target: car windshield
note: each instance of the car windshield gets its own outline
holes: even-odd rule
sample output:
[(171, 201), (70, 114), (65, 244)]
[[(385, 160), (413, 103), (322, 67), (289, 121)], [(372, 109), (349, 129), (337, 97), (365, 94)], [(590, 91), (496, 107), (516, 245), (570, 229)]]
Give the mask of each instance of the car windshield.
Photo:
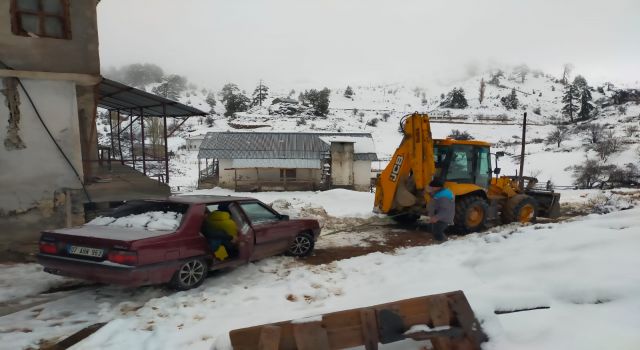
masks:
[(117, 208), (107, 215), (96, 217), (85, 225), (104, 226), (110, 226), (134, 229), (159, 230), (175, 230), (180, 226), (182, 219), (188, 208), (188, 204), (154, 201), (131, 201)]

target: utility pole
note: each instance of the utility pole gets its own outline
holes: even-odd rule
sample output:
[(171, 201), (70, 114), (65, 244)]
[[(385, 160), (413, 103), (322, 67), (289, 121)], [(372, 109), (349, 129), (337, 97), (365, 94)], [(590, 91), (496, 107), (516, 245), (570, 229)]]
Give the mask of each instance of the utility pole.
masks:
[(519, 173), (519, 185), (521, 190), (525, 189), (524, 188), (524, 183), (523, 172), (525, 155), (526, 135), (526, 128), (527, 112), (524, 112), (523, 120), (521, 144), (520, 166)]

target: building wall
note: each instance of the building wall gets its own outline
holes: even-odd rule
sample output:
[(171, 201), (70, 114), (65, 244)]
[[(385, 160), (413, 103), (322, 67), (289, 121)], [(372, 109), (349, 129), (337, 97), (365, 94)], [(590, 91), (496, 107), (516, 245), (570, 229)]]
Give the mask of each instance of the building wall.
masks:
[(353, 168), (354, 170), (354, 189), (360, 191), (370, 191), (371, 167), (371, 160), (359, 160), (354, 162)]
[(234, 170), (224, 170), (232, 167), (232, 159), (219, 159), (219, 167), (220, 171), (219, 178), (219, 187), (234, 189)]
[[(274, 168), (259, 168), (257, 173), (255, 168), (231, 170), (224, 170), (232, 167), (232, 160), (226, 159), (219, 160), (220, 167), (219, 186), (225, 188), (234, 189), (236, 185), (235, 177), (237, 173), (237, 183), (239, 190), (250, 188), (255, 188), (259, 186), (261, 190), (268, 191), (275, 191), (286, 190), (280, 176), (280, 169)], [(299, 183), (301, 189), (307, 189), (306, 187), (318, 188), (321, 181), (321, 173), (320, 169), (296, 169), (296, 179), (301, 180), (312, 180), (308, 182)], [(296, 182), (292, 181), (287, 184), (287, 189), (292, 190), (297, 189)], [(258, 171), (260, 181), (258, 184)]]
[(187, 139), (186, 140), (186, 145), (187, 149), (192, 150), (198, 150), (203, 141), (203, 138), (189, 138)]
[(100, 69), (97, 21), (96, 0), (70, 0), (70, 16), (71, 40), (44, 38), (36, 38), (14, 35), (11, 28), (10, 0), (1, 0), (0, 5), (0, 47), (0, 59), (7, 65), (17, 70), (40, 71), (50, 72), (100, 74)]
[[(1, 79), (0, 88), (3, 92), (0, 96), (0, 162), (0, 228), (0, 237), (26, 235), (33, 238), (42, 229), (65, 226), (78, 222), (82, 216), (82, 210), (76, 208), (77, 203), (70, 203), (70, 195), (80, 191), (81, 185), (73, 171), (58, 150), (36, 115), (27, 97), (21, 87), (17, 86), (19, 119), (10, 125), (9, 110), (7, 103), (7, 78)], [(50, 131), (81, 177), (83, 173), (75, 83), (70, 82), (22, 79), (22, 83), (30, 95)], [(14, 142), (8, 141), (11, 135), (18, 135), (22, 145), (17, 148)], [(67, 215), (71, 209), (78, 215), (70, 221)], [(15, 113), (11, 113), (12, 118), (16, 117)]]
[(331, 154), (331, 180), (333, 186), (341, 186), (348, 187), (354, 185), (354, 143), (344, 142), (332, 142), (330, 150)]

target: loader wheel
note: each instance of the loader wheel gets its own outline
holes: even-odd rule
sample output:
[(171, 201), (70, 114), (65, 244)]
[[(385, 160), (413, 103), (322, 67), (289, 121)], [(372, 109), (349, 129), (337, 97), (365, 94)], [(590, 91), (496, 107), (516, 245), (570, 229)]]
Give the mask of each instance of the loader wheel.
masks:
[(488, 205), (486, 201), (482, 197), (476, 196), (471, 196), (469, 197), (465, 197), (457, 201), (456, 202), (456, 207), (454, 221), (455, 228), (464, 233), (474, 232), (485, 228), (487, 219)]
[(392, 219), (399, 224), (404, 225), (410, 225), (415, 223), (420, 217), (421, 216), (417, 214), (408, 213), (404, 214), (399, 214), (391, 216)]
[(535, 222), (537, 218), (537, 203), (533, 197), (523, 194), (520, 194), (508, 199), (502, 213), (503, 223), (508, 223), (515, 222), (526, 223)]

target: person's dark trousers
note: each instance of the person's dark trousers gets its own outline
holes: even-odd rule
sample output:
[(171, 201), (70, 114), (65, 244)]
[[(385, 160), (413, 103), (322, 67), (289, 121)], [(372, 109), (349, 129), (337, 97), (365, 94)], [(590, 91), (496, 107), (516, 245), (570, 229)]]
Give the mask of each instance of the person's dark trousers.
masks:
[(447, 240), (447, 238), (444, 232), (447, 227), (450, 226), (445, 222), (439, 221), (431, 224), (431, 231), (435, 239), (439, 241), (443, 241)]

